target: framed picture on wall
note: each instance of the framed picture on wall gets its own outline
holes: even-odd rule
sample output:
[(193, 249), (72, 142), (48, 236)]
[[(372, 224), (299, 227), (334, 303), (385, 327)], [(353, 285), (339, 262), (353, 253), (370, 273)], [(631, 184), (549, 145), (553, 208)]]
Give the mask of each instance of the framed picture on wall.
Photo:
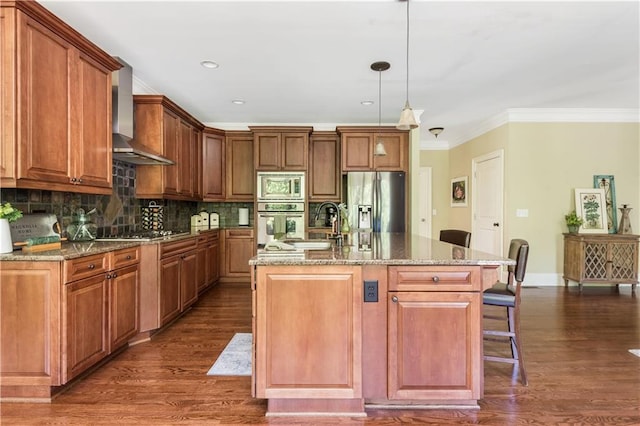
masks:
[(608, 232), (614, 235), (617, 231), (617, 219), (616, 204), (614, 175), (594, 175), (594, 188), (599, 188), (604, 190), (606, 203), (606, 207), (608, 226)]
[(467, 175), (462, 177), (458, 177), (451, 180), (451, 207), (467, 207), (467, 197), (468, 179)]
[(609, 232), (608, 225), (606, 207), (606, 199), (604, 190), (600, 188), (592, 189), (582, 189), (576, 188), (575, 192), (576, 214), (583, 219), (583, 223), (580, 227), (578, 233), (584, 233), (605, 234)]

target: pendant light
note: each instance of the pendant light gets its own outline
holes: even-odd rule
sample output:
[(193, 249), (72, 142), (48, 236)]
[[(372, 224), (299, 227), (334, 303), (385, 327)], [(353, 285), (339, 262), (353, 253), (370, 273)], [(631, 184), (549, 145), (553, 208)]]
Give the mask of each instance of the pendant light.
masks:
[(409, 0), (406, 0), (407, 4), (407, 18), (406, 51), (406, 101), (396, 128), (400, 130), (408, 130), (417, 128), (418, 126), (415, 116), (411, 107), (409, 103)]
[[(378, 118), (378, 127), (381, 128), (381, 75), (382, 71), (386, 71), (390, 68), (390, 64), (388, 62), (381, 61), (371, 64), (371, 69), (378, 72), (379, 76), (379, 86), (378, 107), (379, 111)], [(374, 156), (386, 156), (387, 154), (383, 142), (378, 134), (377, 141), (374, 151)]]

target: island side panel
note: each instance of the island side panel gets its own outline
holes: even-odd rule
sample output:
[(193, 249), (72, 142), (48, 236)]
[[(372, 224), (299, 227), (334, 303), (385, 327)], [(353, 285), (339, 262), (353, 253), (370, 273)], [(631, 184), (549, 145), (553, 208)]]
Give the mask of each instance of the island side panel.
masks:
[(256, 282), (256, 396), (260, 398), (292, 398), (296, 399), (313, 398), (362, 398), (362, 289), (361, 268), (356, 266), (309, 266), (257, 266)]
[(373, 400), (387, 400), (387, 304), (386, 297), (388, 289), (387, 265), (365, 265), (363, 269), (363, 280), (378, 281), (378, 302), (363, 302), (363, 395), (366, 401)]

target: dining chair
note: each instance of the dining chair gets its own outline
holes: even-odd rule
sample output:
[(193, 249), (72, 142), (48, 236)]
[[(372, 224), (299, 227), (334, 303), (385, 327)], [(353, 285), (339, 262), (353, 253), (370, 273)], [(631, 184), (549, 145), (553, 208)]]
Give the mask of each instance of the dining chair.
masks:
[(471, 239), (471, 233), (463, 230), (451, 229), (440, 230), (439, 240), (445, 242), (469, 248)]
[[(525, 367), (520, 325), (521, 285), (525, 275), (529, 249), (528, 241), (521, 239), (511, 239), (508, 257), (516, 261), (516, 265), (509, 265), (507, 283), (498, 283), (483, 292), (483, 305), (505, 308), (502, 315), (497, 314), (491, 315), (483, 312), (483, 318), (492, 322), (484, 321), (483, 340), (510, 343), (511, 357), (484, 354), (484, 359), (490, 361), (506, 362), (514, 364), (518, 364), (521, 381), (526, 387), (528, 383)], [(506, 322), (506, 332), (504, 326), (499, 329), (494, 329), (491, 324), (497, 325), (496, 321)]]

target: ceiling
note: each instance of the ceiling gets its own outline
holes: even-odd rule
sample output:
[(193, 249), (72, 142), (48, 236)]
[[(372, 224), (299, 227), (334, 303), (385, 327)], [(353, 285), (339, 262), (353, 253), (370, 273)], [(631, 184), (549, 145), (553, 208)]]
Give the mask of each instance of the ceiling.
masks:
[[(336, 125), (359, 124), (395, 124), (406, 99), (406, 78), (407, 2), (388, 0), (354, 1), (68, 1), (40, 0), (43, 5), (110, 54), (121, 57), (134, 68), (134, 93), (162, 93), (207, 125), (224, 129), (244, 128), (248, 125), (312, 125), (317, 129), (332, 129)], [(436, 141), (426, 128), (445, 127), (437, 142), (453, 146), (468, 140), (483, 122), (510, 109), (586, 108), (595, 109), (638, 109), (640, 105), (640, 1), (527, 1), (409, 1), (409, 100), (414, 110), (422, 110), (420, 141)], [(369, 67), (375, 61), (388, 61), (392, 68), (380, 74)], [(206, 59), (220, 64), (218, 69), (206, 69), (199, 64)], [(243, 106), (231, 103), (238, 98), (246, 102)], [(374, 105), (362, 106), (364, 100), (374, 101)], [(381, 104), (377, 104), (381, 78)]]

